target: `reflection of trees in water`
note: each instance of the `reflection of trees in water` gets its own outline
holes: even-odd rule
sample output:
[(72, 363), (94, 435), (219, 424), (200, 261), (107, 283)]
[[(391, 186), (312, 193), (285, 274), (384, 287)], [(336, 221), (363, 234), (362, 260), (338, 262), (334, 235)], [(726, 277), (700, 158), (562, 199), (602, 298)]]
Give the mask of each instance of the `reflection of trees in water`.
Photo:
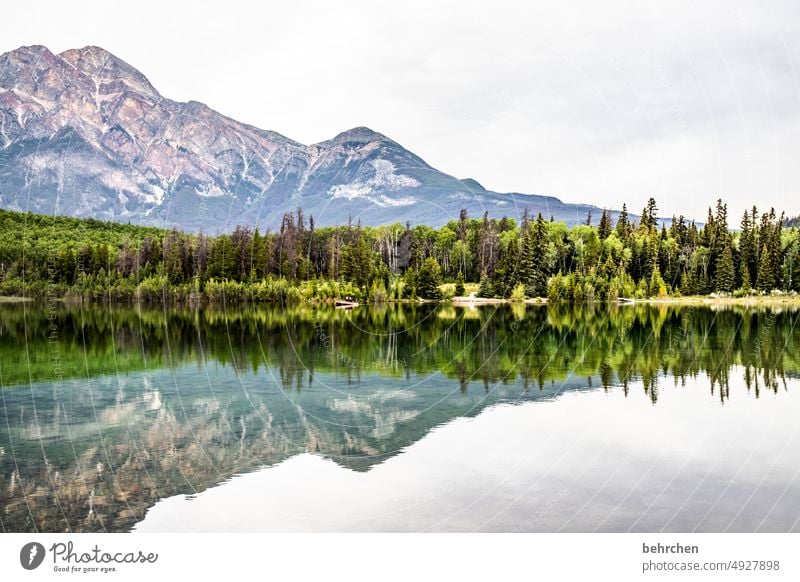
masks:
[[(504, 306), (468, 310), (447, 306), (389, 306), (344, 312), (303, 306), (234, 310), (137, 310), (102, 307), (60, 308), (52, 323), (44, 311), (0, 308), (0, 371), (4, 386), (35, 383), (31, 390), (5, 389), (4, 414), (10, 425), (0, 425), (0, 504), (3, 529), (15, 531), (128, 530), (159, 497), (195, 493), (232, 476), (307, 451), (323, 454), (354, 470), (365, 470), (422, 438), (432, 428), (460, 416), (477, 414), (487, 405), (501, 400), (556, 396), (569, 374), (587, 381), (569, 386), (619, 386), (627, 393), (632, 382), (639, 379), (654, 404), (671, 377), (676, 385), (688, 387), (699, 373), (710, 377), (713, 397), (727, 399), (734, 365), (754, 395), (786, 388), (786, 377), (800, 373), (797, 351), (797, 311), (629, 306), (618, 307)], [(51, 322), (56, 329), (61, 380), (55, 377), (50, 352)], [(336, 392), (325, 385), (345, 378), (351, 392)]]
[[(604, 387), (640, 379), (655, 402), (659, 376), (672, 375), (679, 383), (700, 373), (707, 373), (720, 399), (727, 398), (730, 367), (743, 365), (748, 386), (756, 392), (778, 390), (786, 373), (800, 373), (800, 364), (795, 348), (797, 311), (630, 306), (485, 307), (474, 311), (448, 306), (385, 305), (346, 312), (306, 306), (252, 308), (232, 310), (140, 310), (100, 307), (64, 308), (57, 313), (55, 337), (59, 350), (64, 378), (149, 368), (172, 367), (188, 362), (214, 361), (241, 370), (257, 370), (265, 364), (278, 369), (283, 387), (299, 389), (311, 382), (315, 371), (335, 372), (357, 383), (364, 372), (400, 377), (408, 373), (441, 373), (460, 382), (463, 390), (473, 381), (486, 385), (521, 380), (525, 386), (557, 381), (572, 373), (584, 377), (599, 376)], [(47, 354), (50, 323), (44, 310), (4, 309), (0, 311), (0, 352), (3, 356), (3, 382), (6, 386), (24, 382), (53, 379), (53, 366)], [(30, 361), (19, 356), (26, 341)]]

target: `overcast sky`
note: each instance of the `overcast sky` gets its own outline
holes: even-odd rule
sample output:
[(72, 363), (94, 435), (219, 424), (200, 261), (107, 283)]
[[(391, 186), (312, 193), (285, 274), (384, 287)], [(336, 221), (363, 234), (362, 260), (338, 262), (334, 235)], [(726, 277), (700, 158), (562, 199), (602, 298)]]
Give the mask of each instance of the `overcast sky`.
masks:
[(198, 100), (238, 120), (277, 131), (306, 144), (321, 141), (353, 126), (366, 125), (391, 137), (442, 171), (461, 177), (473, 177), (492, 190), (556, 195), (565, 200), (619, 208), (624, 201), (637, 213), (651, 194), (657, 198), (662, 216), (680, 212), (703, 219), (708, 205), (721, 196), (728, 201), (737, 223), (741, 211), (752, 203), (800, 212), (800, 2), (549, 2), (317, 1), (173, 3), (161, 2), (18, 2), (4, 5), (0, 19), (0, 53), (26, 44), (44, 44), (55, 52), (92, 44), (102, 46), (142, 71), (163, 95), (178, 100)]

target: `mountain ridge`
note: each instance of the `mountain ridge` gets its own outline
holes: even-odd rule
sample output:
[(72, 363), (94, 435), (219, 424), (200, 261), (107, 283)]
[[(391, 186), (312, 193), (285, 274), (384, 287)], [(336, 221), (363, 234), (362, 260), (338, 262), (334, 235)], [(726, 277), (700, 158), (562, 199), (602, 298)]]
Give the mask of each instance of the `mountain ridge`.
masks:
[(584, 221), (588, 213), (599, 218), (599, 206), (568, 204), (552, 196), (492, 192), (472, 178), (459, 179), (439, 170), (386, 135), (361, 125), (309, 146), (273, 131), (262, 129), (217, 112), (199, 101), (177, 102), (162, 96), (141, 71), (102, 48), (92, 45), (55, 54), (40, 44), (0, 54), (0, 206), (8, 209), (104, 219), (193, 230), (230, 230), (237, 224), (277, 228), (284, 213), (303, 207), (321, 225), (343, 224), (351, 218), (371, 225), (407, 221), (438, 226), (457, 217), (462, 207), (472, 215), (520, 217), (525, 209), (572, 224)]

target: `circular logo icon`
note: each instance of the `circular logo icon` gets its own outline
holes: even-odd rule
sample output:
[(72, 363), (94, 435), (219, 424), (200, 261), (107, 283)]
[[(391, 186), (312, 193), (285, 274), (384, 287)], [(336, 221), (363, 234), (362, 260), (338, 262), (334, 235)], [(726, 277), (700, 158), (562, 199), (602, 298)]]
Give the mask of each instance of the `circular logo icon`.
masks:
[(23, 568), (27, 570), (33, 570), (40, 566), (45, 557), (45, 549), (43, 545), (37, 542), (29, 542), (23, 546), (20, 552), (20, 562)]

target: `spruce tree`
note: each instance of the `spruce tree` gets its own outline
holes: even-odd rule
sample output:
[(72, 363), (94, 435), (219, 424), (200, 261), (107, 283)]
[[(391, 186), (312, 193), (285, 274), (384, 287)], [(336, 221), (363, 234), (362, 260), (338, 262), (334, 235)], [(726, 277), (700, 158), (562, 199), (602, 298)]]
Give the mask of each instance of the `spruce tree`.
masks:
[(667, 293), (667, 288), (659, 269), (657, 265), (656, 265), (651, 274), (648, 287), (648, 295), (652, 297), (666, 297)]
[(598, 235), (600, 240), (604, 240), (611, 234), (612, 228), (611, 223), (611, 219), (609, 213), (606, 209), (603, 209), (600, 221), (598, 228)]
[(523, 282), (526, 286), (526, 294), (532, 297), (545, 297), (547, 290), (546, 288), (549, 275), (549, 266), (547, 258), (547, 226), (543, 217), (540, 212), (532, 228), (529, 242), (531, 261), (530, 275), (528, 280)]
[(512, 283), (512, 287), (519, 283), (523, 284), (526, 288), (526, 290), (532, 287), (534, 279), (534, 253), (532, 227), (527, 220), (523, 220), (522, 238), (518, 254), (519, 258), (515, 271), (516, 275)]
[(741, 272), (741, 278), (742, 284), (740, 288), (745, 295), (749, 295), (752, 291), (751, 278), (749, 268), (747, 262), (742, 261), (740, 270)]
[(721, 254), (717, 261), (716, 272), (715, 287), (717, 292), (732, 292), (735, 282), (735, 273), (733, 259), (732, 248), (730, 244), (727, 244)]
[(493, 278), (493, 286), (496, 295), (504, 297), (508, 296), (515, 287), (520, 284), (519, 271), (519, 246), (517, 238), (511, 238), (508, 243), (505, 249), (501, 250), (499, 262)]
[(769, 249), (765, 243), (761, 250), (760, 254), (758, 271), (756, 279), (756, 287), (759, 291), (768, 292), (774, 288), (774, 274), (772, 268), (772, 261), (770, 255)]
[(681, 295), (685, 296), (689, 296), (695, 294), (696, 288), (695, 281), (691, 271), (689, 270), (683, 272), (681, 279), (680, 291)]
[(658, 210), (655, 199), (651, 197), (648, 201), (647, 204), (643, 210), (640, 222), (640, 230), (647, 231), (656, 228), (658, 222), (657, 213)]
[(263, 258), (265, 245), (264, 240), (260, 233), (258, 228), (256, 226), (251, 243), (251, 263), (249, 266), (250, 271), (252, 272), (257, 279), (263, 278), (265, 275), (265, 270), (266, 266)]
[(210, 255), (208, 267), (208, 272), (209, 276), (223, 279), (229, 279), (233, 278), (236, 270), (236, 261), (235, 250), (230, 238), (228, 235), (220, 235), (214, 242)]
[(490, 279), (485, 272), (481, 276), (479, 289), (478, 296), (484, 298), (489, 298), (494, 297), (495, 294), (493, 286)]
[(756, 249), (756, 243), (750, 213), (746, 210), (742, 217), (741, 226), (741, 231), (739, 237), (740, 271), (741, 284), (742, 288), (750, 289), (752, 285), (752, 273), (757, 272)]
[(708, 273), (709, 280), (714, 282), (714, 287), (716, 290), (717, 280), (717, 267), (720, 263), (722, 255), (726, 246), (729, 245), (729, 235), (727, 221), (727, 206), (719, 199), (716, 205), (716, 211), (713, 216), (709, 207), (709, 223), (705, 226), (706, 243), (710, 254), (709, 258)]
[[(770, 247), (770, 258), (772, 266), (774, 288), (782, 289), (784, 284), (783, 267), (782, 228), (786, 216), (782, 213), (780, 217), (771, 228), (771, 235), (769, 243)], [(774, 218), (774, 211), (772, 215)]]
[(441, 293), (439, 287), (441, 283), (441, 269), (436, 259), (432, 257), (428, 257), (422, 264), (419, 270), (417, 282), (417, 292), (418, 296), (424, 299), (441, 299)]
[(456, 281), (455, 286), (455, 296), (464, 296), (465, 290), (464, 279), (463, 272), (459, 271)]
[(619, 239), (625, 243), (627, 243), (630, 232), (630, 226), (627, 208), (623, 202), (623, 206), (618, 218), (618, 220), (615, 229), (617, 235)]

